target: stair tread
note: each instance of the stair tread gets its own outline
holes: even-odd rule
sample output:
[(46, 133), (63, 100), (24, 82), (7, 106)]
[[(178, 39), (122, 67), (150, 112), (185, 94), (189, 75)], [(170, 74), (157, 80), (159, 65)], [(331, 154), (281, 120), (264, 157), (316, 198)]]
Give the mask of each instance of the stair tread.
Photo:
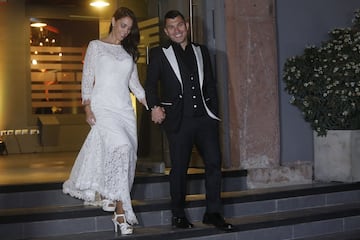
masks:
[(342, 232), (338, 233), (326, 234), (320, 236), (303, 238), (297, 238), (293, 240), (359, 240), (360, 238), (360, 230), (355, 230), (353, 231)]
[(296, 240), (359, 240), (360, 238), (360, 230), (353, 230), (355, 231), (342, 232), (338, 233), (328, 234), (323, 235), (314, 237), (301, 238), (293, 239)]
[[(307, 196), (312, 195), (358, 190), (360, 189), (360, 183), (334, 183), (330, 184), (314, 184), (296, 185), (284, 187), (280, 187), (257, 189), (253, 189), (237, 191), (222, 192), (222, 199), (224, 204), (230, 204), (250, 202), (279, 199), (284, 198)], [(70, 206), (82, 203), (82, 201), (63, 194), (60, 189), (56, 196), (61, 196), (64, 201), (48, 201), (44, 206), (43, 197), (46, 199), (52, 199), (54, 192), (50, 192), (49, 198), (44, 194), (37, 196), (42, 199), (38, 199), (39, 203), (34, 203), (30, 206), (20, 206), (16, 205), (11, 207), (4, 207), (0, 208), (0, 217), (4, 213), (18, 209), (35, 209), (37, 212), (40, 206), (60, 208), (66, 205)], [(169, 196), (163, 196), (163, 198), (153, 199), (134, 199), (133, 204), (138, 211), (146, 211), (163, 210), (169, 207), (170, 201)], [(191, 207), (203, 206), (205, 199), (205, 194), (201, 193), (197, 194), (188, 194), (187, 197), (188, 206)], [(13, 201), (11, 197), (8, 199), (3, 197), (2, 201)], [(21, 195), (25, 202), (27, 198)], [(5, 206), (9, 203), (4, 202)], [(36, 202), (36, 198), (32, 197), (33, 198)]]
[(296, 240), (359, 240), (360, 238), (360, 230), (357, 230), (353, 231), (343, 232), (339, 233), (327, 234), (321, 236), (304, 238), (293, 239)]
[[(346, 204), (339, 206), (331, 206), (277, 213), (271, 213), (253, 216), (246, 216), (226, 219), (235, 226), (234, 232), (253, 230), (263, 228), (270, 228), (279, 226), (283, 226), (307, 222), (317, 221), (326, 219), (330, 217), (333, 218), (343, 217), (346, 215), (360, 215), (360, 203), (355, 203), (351, 204)], [(168, 225), (146, 227), (136, 226), (134, 234), (125, 238), (139, 240), (166, 239), (170, 240), (175, 239), (181, 239), (222, 234), (227, 233), (210, 226), (206, 225), (201, 222), (194, 222), (194, 229), (176, 229)], [(61, 240), (84, 239), (92, 240), (99, 239), (108, 240), (113, 239), (117, 239), (122, 236), (111, 231), (102, 231), (98, 232), (84, 233), (61, 236), (47, 237), (46, 239), (52, 240), (63, 239)], [(335, 234), (324, 235), (324, 238), (309, 238), (297, 239), (300, 240), (329, 240), (336, 239), (349, 240), (355, 238), (330, 238), (333, 236), (346, 236), (351, 237), (351, 234), (347, 233), (339, 233)], [(32, 238), (40, 240), (45, 238)]]
[[(293, 195), (298, 195), (301, 191), (305, 191), (304, 194), (308, 194), (312, 192), (317, 193), (320, 188), (323, 194), (326, 191), (334, 191), (343, 190), (360, 189), (360, 182), (349, 183), (335, 182), (327, 183), (323, 183), (319, 182), (319, 183), (304, 184), (284, 186), (264, 188), (250, 189), (237, 191), (245, 194), (248, 192), (253, 195), (255, 193), (275, 193), (293, 191), (297, 190)], [(62, 190), (62, 183), (47, 183), (43, 184), (16, 185), (0, 186), (0, 193), (5, 193), (28, 192), (37, 191), (58, 190)], [(153, 176), (148, 176), (135, 178), (134, 185), (138, 180), (138, 183), (147, 183), (160, 182), (164, 180), (165, 177), (168, 182), (168, 176), (160, 176), (160, 178)], [(223, 172), (229, 177), (233, 177), (236, 171), (232, 172)], [(192, 174), (192, 178), (203, 177), (202, 175)], [(237, 192), (236, 190), (231, 192)]]
[[(237, 213), (228, 212), (227, 219), (236, 226), (236, 230), (239, 234), (266, 229), (288, 228), (296, 225), (317, 222), (326, 222), (334, 220), (338, 223), (350, 218), (357, 220), (360, 216), (360, 202), (358, 196), (360, 183), (335, 183), (327, 184), (318, 183), (312, 184), (249, 190), (228, 192), (222, 192), (222, 198), (225, 209), (229, 210), (240, 203), (240, 209), (244, 206), (259, 206), (261, 211), (253, 211)], [(29, 234), (37, 239), (70, 240), (77, 239), (116, 239), (121, 238), (120, 234), (116, 234), (111, 230), (110, 219), (112, 213), (102, 211), (100, 207), (84, 206), (80, 200), (72, 205), (17, 208), (0, 210), (0, 225), (5, 226), (13, 226), (25, 228), (21, 233), (23, 237)], [(170, 203), (170, 198), (163, 198), (147, 200), (133, 200), (134, 210), (144, 222), (137, 226), (134, 235), (125, 237), (131, 239), (180, 239), (214, 235), (224, 236), (222, 231), (195, 221), (201, 219), (201, 213), (196, 211), (205, 207), (205, 194), (200, 194), (187, 195), (187, 208), (193, 208), (194, 212), (189, 215), (193, 220), (196, 227), (190, 230), (174, 229), (169, 225)], [(46, 226), (56, 226), (60, 223), (64, 226), (72, 226), (78, 222), (80, 218), (86, 224), (103, 224), (98, 228), (86, 227), (79, 231), (73, 229), (69, 231), (66, 227), (52, 233), (42, 230)], [(312, 200), (314, 204), (296, 204), (302, 201)], [(74, 233), (73, 235), (51, 237), (47, 235), (62, 234), (69, 234)], [(162, 221), (146, 222), (150, 216)], [(36, 225), (40, 232), (34, 234), (31, 227)], [(265, 207), (271, 202), (271, 208)], [(48, 236), (43, 239), (39, 236)], [(303, 238), (302, 240), (315, 240)], [(287, 204), (292, 205), (288, 209)], [(4, 229), (4, 235), (8, 233)], [(265, 206), (264, 210), (261, 206)]]
[[(25, 192), (34, 191), (51, 190), (62, 189), (63, 182), (52, 182), (48, 183), (42, 183), (20, 184), (10, 185), (8, 184), (4, 185), (0, 184), (0, 193), (4, 193)], [(142, 172), (136, 172), (136, 175), (134, 179), (134, 184), (150, 183), (163, 182), (169, 182), (169, 175), (167, 174), (152, 173)], [(223, 170), (222, 173), (223, 178), (230, 177), (242, 177), (247, 176), (247, 170), (242, 169), (240, 170)], [(204, 179), (204, 169), (196, 169), (192, 168), (194, 169), (189, 170), (188, 179), (191, 180)]]
[[(102, 216), (111, 215), (112, 213), (102, 211), (99, 207), (79, 205), (73, 205), (75, 206), (52, 207), (48, 207), (28, 209), (22, 209), (6, 210), (0, 211), (0, 223), (28, 222), (33, 221), (39, 221), (52, 220), (61, 218), (64, 219), (95, 216)], [(270, 221), (277, 224), (284, 220), (288, 222), (293, 219), (297, 222), (304, 220), (305, 221), (310, 218), (320, 220), (329, 218), (335, 215), (338, 217), (351, 216), (360, 214), (360, 205), (359, 201), (354, 203), (340, 204), (328, 206), (322, 206), (305, 209), (282, 211), (284, 212), (267, 213), (253, 216), (244, 216), (236, 220), (235, 224), (252, 224), (252, 217), (255, 222), (258, 221), (259, 215), (266, 222)], [(136, 205), (134, 208), (136, 213)]]
[[(356, 190), (360, 189), (360, 184), (356, 183), (350, 184), (316, 184), (281, 187), (262, 189), (257, 189), (222, 193), (222, 199), (224, 204), (243, 203), (273, 199), (287, 198), (295, 196), (300, 196), (310, 194), (318, 194), (337, 191)], [(103, 216), (110, 213), (103, 212), (100, 208), (91, 206), (86, 206), (82, 205), (49, 206), (26, 208), (0, 209), (0, 223), (6, 223), (22, 221), (31, 221), (35, 219), (41, 221), (41, 220), (56, 219), (56, 217), (71, 218), (90, 216)], [(140, 212), (166, 210), (170, 209), (170, 198), (162, 198), (164, 199), (133, 200), (133, 207), (135, 212)], [(188, 208), (205, 206), (205, 194), (194, 194), (192, 195), (187, 195), (187, 206)]]

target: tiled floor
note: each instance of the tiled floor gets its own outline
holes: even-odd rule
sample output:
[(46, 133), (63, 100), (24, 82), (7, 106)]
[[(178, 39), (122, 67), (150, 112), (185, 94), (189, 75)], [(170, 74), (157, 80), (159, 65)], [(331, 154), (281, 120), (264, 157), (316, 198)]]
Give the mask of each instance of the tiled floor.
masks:
[(7, 185), (28, 184), (41, 183), (62, 182), (68, 178), (70, 172), (77, 153), (73, 152), (63, 152), (59, 153), (48, 153), (20, 154), (0, 155), (0, 185)]
[[(47, 183), (62, 182), (66, 180), (69, 175), (78, 152), (58, 152), (56, 153), (44, 153), (20, 154), (0, 155), (0, 185), (19, 185), (28, 184)], [(190, 168), (188, 173), (194, 173), (203, 172), (203, 169), (197, 168)], [(165, 174), (169, 174), (169, 169), (165, 169)], [(137, 175), (151, 174), (149, 173), (139, 173)]]

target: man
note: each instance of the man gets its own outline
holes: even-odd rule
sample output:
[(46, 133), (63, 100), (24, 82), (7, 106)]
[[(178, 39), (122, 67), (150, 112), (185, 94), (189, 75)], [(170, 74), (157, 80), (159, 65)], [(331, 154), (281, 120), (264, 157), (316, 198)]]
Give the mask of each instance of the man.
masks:
[(148, 105), (151, 109), (152, 121), (162, 125), (168, 138), (171, 162), (170, 187), (172, 214), (172, 226), (179, 228), (192, 228), (193, 224), (189, 222), (185, 214), (186, 180), (187, 171), (193, 146), (195, 145), (205, 164), (206, 210), (203, 219), (203, 223), (212, 225), (224, 230), (229, 230), (234, 227), (225, 221), (220, 213), (221, 209), (221, 155), (219, 142), (218, 123), (219, 119), (217, 116), (218, 106), (216, 82), (213, 76), (209, 54), (205, 46), (189, 42), (188, 37), (189, 23), (185, 21), (184, 16), (178, 11), (172, 10), (165, 14), (164, 25), (164, 31), (171, 41), (165, 46), (151, 49), (149, 56), (149, 62), (145, 87)]

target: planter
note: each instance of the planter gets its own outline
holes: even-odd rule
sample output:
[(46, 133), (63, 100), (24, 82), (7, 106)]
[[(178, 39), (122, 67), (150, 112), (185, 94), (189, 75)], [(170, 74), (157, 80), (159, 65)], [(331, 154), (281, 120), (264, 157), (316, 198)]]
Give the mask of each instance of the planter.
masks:
[(326, 137), (318, 137), (314, 132), (314, 168), (315, 180), (326, 182), (338, 181), (339, 182), (353, 182), (360, 181), (360, 130), (329, 130)]

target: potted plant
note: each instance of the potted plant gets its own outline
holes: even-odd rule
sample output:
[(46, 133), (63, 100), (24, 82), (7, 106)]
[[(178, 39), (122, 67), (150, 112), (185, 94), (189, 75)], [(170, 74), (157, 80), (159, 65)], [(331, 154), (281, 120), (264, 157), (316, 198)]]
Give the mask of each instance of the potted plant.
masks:
[[(291, 96), (291, 103), (300, 109), (304, 117), (305, 121), (309, 122), (316, 135), (321, 137), (319, 140), (321, 145), (326, 146), (324, 152), (318, 153), (317, 145), (315, 148), (315, 178), (316, 176), (316, 154), (321, 154), (325, 161), (329, 161), (330, 154), (329, 149), (333, 148), (334, 140), (331, 140), (331, 146), (326, 140), (325, 136), (334, 134), (338, 136), (338, 133), (329, 132), (333, 130), (356, 130), (360, 129), (360, 8), (355, 13), (352, 26), (347, 28), (337, 28), (329, 32), (329, 39), (321, 43), (320, 47), (312, 46), (306, 47), (302, 55), (292, 57), (287, 59), (284, 65), (283, 78), (286, 86), (285, 89)], [(348, 181), (349, 176), (341, 176), (333, 180)], [(326, 169), (339, 166), (329, 166), (329, 162), (325, 162), (328, 164)], [(354, 137), (350, 133), (350, 138)]]

